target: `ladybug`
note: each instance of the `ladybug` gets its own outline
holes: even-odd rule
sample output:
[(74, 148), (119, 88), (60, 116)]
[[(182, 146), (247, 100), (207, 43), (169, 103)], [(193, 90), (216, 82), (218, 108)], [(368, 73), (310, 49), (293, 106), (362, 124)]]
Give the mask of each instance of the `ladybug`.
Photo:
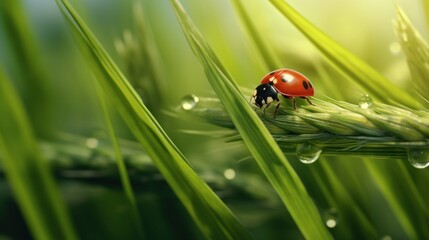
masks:
[(306, 99), (309, 104), (313, 105), (308, 97), (310, 96), (314, 96), (314, 91), (313, 86), (309, 79), (302, 74), (296, 71), (289, 69), (280, 69), (273, 71), (263, 77), (261, 81), (259, 86), (255, 90), (253, 96), (250, 98), (255, 100), (254, 104), (261, 109), (265, 105), (264, 112), (266, 108), (274, 101), (278, 102), (275, 109), (274, 116), (275, 117), (279, 107), (280, 103), (278, 96), (278, 93), (284, 97), (288, 99), (293, 99), (294, 107), (296, 111), (296, 102), (295, 98), (298, 97), (304, 99)]

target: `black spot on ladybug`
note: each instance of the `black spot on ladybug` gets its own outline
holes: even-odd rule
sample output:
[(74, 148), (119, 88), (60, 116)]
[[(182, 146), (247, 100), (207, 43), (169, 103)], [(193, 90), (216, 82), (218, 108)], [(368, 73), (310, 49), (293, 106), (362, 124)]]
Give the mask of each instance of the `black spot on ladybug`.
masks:
[(314, 88), (313, 87), (311, 83), (310, 81), (309, 84), (310, 88)]
[(306, 89), (308, 89), (308, 83), (305, 81), (303, 81), (303, 87)]
[(274, 75), (276, 73), (274, 71), (270, 73), (270, 75)]

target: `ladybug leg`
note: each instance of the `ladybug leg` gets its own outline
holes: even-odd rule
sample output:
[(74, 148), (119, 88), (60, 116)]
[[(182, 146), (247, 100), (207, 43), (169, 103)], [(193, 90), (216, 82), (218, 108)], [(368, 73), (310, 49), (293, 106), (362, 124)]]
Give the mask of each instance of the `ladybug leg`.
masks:
[(314, 104), (308, 99), (310, 98), (304, 97), (300, 97), (303, 99), (307, 100), (307, 101), (309, 104), (314, 106)]
[(296, 105), (296, 100), (297, 99), (293, 98), (293, 103), (295, 112), (297, 110)]
[(309, 104), (314, 106), (314, 105), (310, 100), (310, 99), (306, 97), (305, 99), (306, 99)]
[(269, 104), (268, 102), (264, 108), (264, 117), (265, 115), (265, 110), (270, 106), (271, 102)]
[[(249, 103), (252, 103), (252, 100), (256, 99), (255, 95), (252, 95), (249, 100)], [(255, 111), (257, 111), (257, 108), (254, 108)]]
[(275, 119), (280, 105), (280, 101), (279, 101), (275, 108), (274, 115), (274, 117)]

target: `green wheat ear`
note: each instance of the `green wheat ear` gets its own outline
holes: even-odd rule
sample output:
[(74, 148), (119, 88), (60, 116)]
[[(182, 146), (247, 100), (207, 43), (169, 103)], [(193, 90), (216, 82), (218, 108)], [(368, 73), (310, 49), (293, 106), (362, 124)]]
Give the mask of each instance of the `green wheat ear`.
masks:
[(141, 3), (136, 2), (133, 6), (133, 14), (134, 24), (133, 28), (124, 30), (122, 38), (119, 38), (114, 41), (116, 50), (124, 63), (126, 75), (131, 84), (136, 90), (153, 113), (154, 112), (159, 111), (163, 104), (163, 100), (165, 99), (165, 77), (161, 69), (163, 69), (162, 62), (159, 55), (158, 46), (154, 38), (150, 24), (147, 24)]
[[(408, 149), (429, 147), (429, 111), (404, 109), (389, 105), (369, 102), (359, 105), (336, 100), (325, 101), (313, 98), (314, 105), (301, 106), (297, 111), (284, 107), (280, 107), (280, 114), (273, 118), (272, 109), (268, 109), (265, 115), (262, 110), (256, 110), (270, 132), (285, 152), (289, 153), (295, 151), (296, 144), (308, 143), (321, 147), (325, 155), (338, 155), (349, 154), (359, 156), (375, 156), (386, 157), (397, 156), (406, 157)], [(198, 116), (210, 123), (227, 128), (234, 129), (234, 123), (226, 113), (219, 99), (200, 97), (194, 108), (186, 110), (191, 114)]]
[(424, 98), (428, 101), (429, 97), (429, 85), (427, 79), (429, 75), (429, 50), (428, 45), (425, 41), (413, 26), (405, 14), (399, 6), (397, 6), (397, 18), (394, 23), (396, 32), (398, 39), (407, 58), (407, 62), (413, 79), (412, 82), (415, 90)]

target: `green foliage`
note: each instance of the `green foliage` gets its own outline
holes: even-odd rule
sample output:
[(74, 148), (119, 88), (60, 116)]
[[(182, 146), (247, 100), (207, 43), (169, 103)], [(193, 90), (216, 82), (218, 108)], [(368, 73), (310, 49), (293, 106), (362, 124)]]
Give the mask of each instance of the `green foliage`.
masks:
[[(43, 0), (37, 4), (6, 0), (0, 2), (0, 61), (8, 76), (0, 72), (0, 177), (0, 239), (72, 239), (76, 238), (131, 239), (171, 239), (180, 236), (189, 239), (295, 239), (304, 238), (373, 239), (428, 239), (429, 193), (425, 190), (429, 181), (429, 172), (423, 168), (429, 164), (428, 47), (424, 34), (420, 35), (417, 27), (420, 14), (409, 13), (411, 22), (404, 13), (417, 8), (411, 4), (422, 4), (428, 22), (428, 1), (408, 1), (396, 9), (395, 29), (398, 40), (393, 39), (388, 21), (395, 12), (394, 5), (388, 1), (374, 2), (339, 1), (330, 6), (316, 2), (317, 9), (306, 9), (308, 3), (297, 3), (296, 7), (312, 14), (313, 24), (288, 5), (288, 0), (252, 1), (179, 1), (186, 5), (187, 14), (177, 1), (102, 1), (101, 5), (74, 1), (86, 18), (82, 19), (66, 0)], [(298, 110), (293, 112), (290, 101), (282, 99), (279, 114), (273, 119), (273, 106), (264, 113), (248, 102), (252, 91), (237, 85), (256, 86), (263, 72), (284, 67), (297, 69), (311, 79), (317, 91), (312, 106), (297, 98)], [(316, 25), (328, 30), (332, 38), (346, 39), (350, 52), (321, 31)], [(64, 32), (71, 29), (83, 55), (83, 59)], [(305, 157), (304, 149), (317, 158), (311, 164)], [(365, 92), (370, 95), (357, 100), (356, 92)], [(64, 27), (58, 19), (64, 16), (69, 24)], [(181, 106), (171, 107), (186, 94)], [(57, 10), (58, 4), (64, 15), (49, 13)], [(350, 51), (359, 51), (359, 58)]]

